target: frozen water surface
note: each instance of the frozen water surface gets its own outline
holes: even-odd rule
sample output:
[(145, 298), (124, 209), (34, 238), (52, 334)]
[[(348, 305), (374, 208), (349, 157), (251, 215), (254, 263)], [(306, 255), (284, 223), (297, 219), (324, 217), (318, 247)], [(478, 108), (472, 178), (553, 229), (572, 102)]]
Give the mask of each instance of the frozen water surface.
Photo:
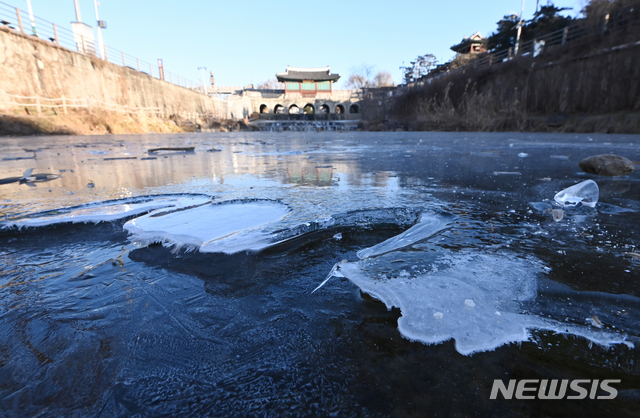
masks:
[(607, 346), (613, 343), (625, 343), (628, 335), (614, 332), (608, 333), (524, 313), (523, 302), (535, 301), (537, 285), (536, 276), (544, 272), (540, 263), (530, 259), (519, 259), (506, 252), (500, 255), (461, 253), (453, 255), (447, 252), (432, 264), (418, 271), (414, 269), (390, 269), (397, 263), (403, 263), (402, 252), (391, 252), (381, 259), (365, 260), (355, 263), (342, 263), (339, 268), (340, 275), (348, 278), (365, 292), (385, 303), (389, 309), (396, 307), (403, 312), (397, 323), (401, 334), (409, 339), (430, 344), (436, 344), (454, 338), (456, 350), (462, 354), (491, 350), (508, 343), (529, 341), (531, 329), (541, 329), (583, 336), (596, 343)]
[(75, 207), (66, 208), (28, 215), (0, 222), (0, 227), (6, 228), (13, 227), (38, 227), (64, 223), (93, 223), (113, 221), (130, 217), (163, 208), (182, 208), (206, 203), (211, 201), (211, 197), (201, 196), (176, 195), (178, 196), (157, 196), (119, 199), (114, 201), (80, 205)]
[(124, 229), (128, 231), (136, 241), (147, 243), (159, 242), (180, 248), (185, 247), (195, 247), (201, 252), (220, 252), (230, 254), (244, 250), (259, 250), (269, 245), (268, 236), (258, 228), (282, 219), (290, 212), (287, 206), (276, 202), (260, 201), (249, 201), (247, 202), (228, 202), (220, 204), (209, 204), (191, 208), (173, 210), (162, 213), (157, 212), (131, 220), (124, 225)]
[[(625, 177), (601, 178), (581, 172), (577, 162), (591, 155), (614, 153), (640, 162), (639, 136), (601, 135), (438, 133), (287, 132), (118, 136), (1, 138), (2, 155), (24, 155), (24, 149), (35, 150), (31, 160), (10, 159), (0, 163), (0, 178), (16, 177), (29, 170), (61, 176), (46, 182), (0, 184), (0, 255), (0, 415), (5, 416), (426, 416), (505, 416), (634, 415), (640, 390), (640, 263), (637, 257), (640, 228), (640, 169)], [(493, 379), (620, 379), (617, 399), (605, 401), (489, 401)], [(595, 180), (600, 191), (595, 206), (566, 207), (558, 220), (555, 193), (587, 180)], [(194, 147), (194, 152), (148, 155), (149, 148)], [(328, 275), (333, 277), (312, 294)]]

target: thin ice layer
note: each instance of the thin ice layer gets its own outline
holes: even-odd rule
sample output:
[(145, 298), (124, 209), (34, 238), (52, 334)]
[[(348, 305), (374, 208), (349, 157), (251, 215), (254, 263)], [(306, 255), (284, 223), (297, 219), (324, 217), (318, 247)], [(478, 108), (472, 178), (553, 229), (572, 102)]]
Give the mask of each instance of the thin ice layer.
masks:
[(221, 252), (230, 254), (246, 250), (259, 250), (270, 244), (272, 240), (270, 234), (263, 232), (261, 227), (284, 218), (289, 212), (289, 208), (284, 204), (272, 201), (247, 200), (205, 205), (190, 209), (172, 211), (162, 214), (150, 214), (131, 220), (124, 225), (124, 229), (132, 235), (132, 239), (143, 244), (158, 242), (178, 248), (184, 247), (197, 249), (201, 252)]
[(14, 219), (0, 223), (1, 228), (18, 227), (41, 227), (55, 224), (68, 223), (94, 223), (114, 221), (165, 208), (180, 208), (204, 204), (211, 201), (210, 197), (202, 195), (176, 195), (172, 196), (151, 196), (121, 199), (105, 202), (94, 203), (33, 214), (18, 219)]
[(415, 225), (404, 232), (372, 247), (361, 250), (357, 252), (357, 256), (362, 259), (372, 257), (405, 247), (426, 239), (449, 227), (453, 219), (450, 215), (426, 213), (421, 215), (419, 222)]
[(465, 356), (480, 351), (492, 350), (507, 343), (528, 341), (530, 329), (542, 329), (582, 336), (602, 345), (625, 342), (625, 335), (567, 324), (522, 313), (521, 303), (536, 298), (536, 276), (543, 268), (536, 260), (525, 260), (512, 255), (478, 254), (463, 254), (449, 255), (433, 263), (429, 272), (413, 275), (405, 270), (392, 274), (380, 274), (382, 270), (394, 270), (390, 263), (393, 253), (387, 256), (340, 264), (339, 271), (363, 291), (380, 300), (389, 308), (398, 307), (403, 315), (398, 321), (399, 332), (407, 338), (429, 344), (435, 344), (454, 338), (456, 350)]

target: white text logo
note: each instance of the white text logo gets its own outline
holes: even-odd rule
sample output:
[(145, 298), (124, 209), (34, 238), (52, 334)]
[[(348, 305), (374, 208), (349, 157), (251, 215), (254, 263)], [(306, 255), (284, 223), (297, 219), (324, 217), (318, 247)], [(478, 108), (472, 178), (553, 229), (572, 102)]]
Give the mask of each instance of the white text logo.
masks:
[(590, 379), (562, 380), (554, 379), (550, 380), (546, 379), (527, 379), (519, 380), (511, 379), (506, 386), (502, 380), (494, 380), (492, 389), (490, 399), (497, 399), (499, 392), (506, 400), (515, 399), (523, 400), (532, 399), (546, 399), (550, 400), (561, 399), (605, 399), (614, 399), (617, 395), (617, 390), (610, 385), (620, 383), (620, 379), (615, 380), (611, 379), (607, 380)]

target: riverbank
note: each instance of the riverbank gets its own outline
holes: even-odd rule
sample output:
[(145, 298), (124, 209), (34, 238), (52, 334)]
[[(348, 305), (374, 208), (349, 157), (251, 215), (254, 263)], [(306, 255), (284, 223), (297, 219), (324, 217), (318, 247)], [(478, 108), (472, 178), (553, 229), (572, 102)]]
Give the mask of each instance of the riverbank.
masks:
[(479, 55), (470, 65), (426, 76), (409, 86), (404, 93), (391, 98), (371, 97), (363, 107), (366, 111), (368, 130), (392, 130), (491, 131), (640, 133), (640, 29), (632, 21), (622, 26), (584, 36), (565, 45), (551, 45), (536, 55), (530, 53), (493, 61), (489, 55)]
[(169, 118), (165, 118), (146, 114), (124, 114), (106, 111), (95, 110), (91, 112), (83, 111), (71, 112), (67, 115), (45, 115), (41, 116), (27, 115), (0, 115), (0, 136), (51, 135), (89, 135), (122, 134), (171, 133), (196, 132), (206, 131), (213, 132), (227, 132), (247, 129), (246, 121), (228, 120), (202, 119), (201, 118), (189, 120), (175, 115)]

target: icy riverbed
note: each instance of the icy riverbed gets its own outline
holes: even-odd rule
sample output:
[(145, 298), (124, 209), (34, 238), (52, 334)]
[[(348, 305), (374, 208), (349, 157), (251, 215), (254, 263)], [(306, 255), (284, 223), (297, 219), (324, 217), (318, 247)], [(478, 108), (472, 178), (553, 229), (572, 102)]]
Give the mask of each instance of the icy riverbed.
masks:
[[(457, 412), (495, 411), (487, 401), (493, 379), (522, 373), (522, 367), (537, 375), (543, 363), (551, 376), (611, 376), (624, 382), (619, 389), (632, 398), (639, 388), (638, 347), (640, 332), (640, 264), (636, 256), (640, 219), (640, 179), (636, 173), (622, 178), (603, 178), (582, 173), (576, 162), (588, 155), (613, 152), (638, 161), (637, 136), (405, 133), (305, 133), (214, 134), (2, 139), (3, 153), (16, 157), (0, 165), (0, 177), (14, 177), (28, 170), (58, 174), (62, 177), (31, 184), (0, 184), (2, 211), (0, 238), (2, 345), (0, 409), (12, 412), (28, 404), (32, 415), (48, 407), (58, 415), (74, 410), (86, 415), (109, 410), (109, 415), (181, 413), (192, 409), (225, 417), (235, 412), (273, 410), (277, 415), (326, 414), (382, 416), (413, 413), (405, 405), (436, 405), (441, 401), (418, 392), (437, 375), (451, 396), (446, 400), (466, 399)], [(596, 181), (600, 194), (596, 204), (563, 207), (562, 218), (554, 220), (555, 194), (588, 178)], [(146, 150), (178, 144), (195, 148), (195, 152), (150, 156)], [(479, 371), (470, 379), (480, 392), (455, 384), (455, 376), (471, 367)], [(376, 383), (384, 375), (396, 382), (404, 400)], [(35, 160), (19, 159), (23, 148), (36, 149)], [(548, 413), (545, 405), (534, 403), (526, 411)], [(89, 383), (86, 374), (101, 375)], [(625, 409), (624, 396), (615, 404)]]

